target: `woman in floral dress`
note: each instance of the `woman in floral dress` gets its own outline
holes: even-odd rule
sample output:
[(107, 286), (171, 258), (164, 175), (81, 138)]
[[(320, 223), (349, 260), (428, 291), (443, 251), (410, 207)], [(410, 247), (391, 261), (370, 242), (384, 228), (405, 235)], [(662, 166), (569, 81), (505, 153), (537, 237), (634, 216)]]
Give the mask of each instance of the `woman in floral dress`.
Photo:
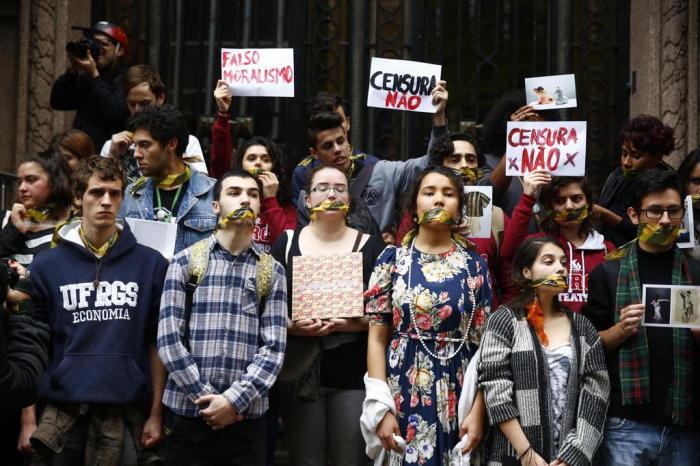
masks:
[(453, 233), (453, 226), (458, 225), (463, 202), (463, 187), (460, 180), (448, 169), (437, 167), (424, 173), (418, 180), (409, 201), (409, 210), (415, 214), (418, 229), (407, 234), (402, 247), (388, 246), (377, 260), (366, 294), (366, 311), (370, 318), (368, 353), (368, 376), (373, 379), (385, 380), (396, 405), (396, 416), (389, 410), (375, 429), (385, 449), (400, 450), (392, 434), (402, 437), (406, 442), (403, 464), (448, 465), (450, 452), (464, 433), (470, 435), (465, 450), (472, 450), (482, 438), (485, 424), (485, 409), (482, 393), (477, 393), (471, 410), (460, 427), (457, 418), (457, 402), (461, 393), (465, 371), (470, 359), (477, 350), (486, 314), (491, 311), (492, 292), (485, 261), (468, 247), (462, 238)]

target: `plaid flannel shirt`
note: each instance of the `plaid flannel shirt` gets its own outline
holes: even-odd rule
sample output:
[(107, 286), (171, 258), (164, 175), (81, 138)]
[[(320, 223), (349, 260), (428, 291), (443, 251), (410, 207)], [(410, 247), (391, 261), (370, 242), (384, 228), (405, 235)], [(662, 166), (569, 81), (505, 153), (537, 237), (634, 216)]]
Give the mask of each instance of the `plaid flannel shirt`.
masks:
[(274, 383), (282, 365), (286, 343), (287, 302), (285, 277), (283, 267), (275, 261), (270, 292), (259, 310), (256, 293), (256, 263), (261, 251), (255, 245), (234, 257), (220, 245), (213, 235), (209, 239), (209, 256), (206, 274), (194, 293), (190, 325), (190, 353), (183, 345), (185, 286), (188, 276), (191, 247), (174, 256), (168, 270), (161, 305), (157, 340), (160, 356), (169, 373), (163, 400), (165, 405), (178, 414), (191, 417), (199, 416), (199, 409), (193, 402), (200, 397), (209, 394), (222, 394), (245, 418), (258, 418), (268, 410), (268, 392)]

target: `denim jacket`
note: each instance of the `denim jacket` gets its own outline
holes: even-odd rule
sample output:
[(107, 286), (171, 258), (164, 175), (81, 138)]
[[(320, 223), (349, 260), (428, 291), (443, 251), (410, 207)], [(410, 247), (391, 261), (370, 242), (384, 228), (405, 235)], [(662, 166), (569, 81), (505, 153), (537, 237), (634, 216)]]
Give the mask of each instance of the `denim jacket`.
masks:
[[(183, 196), (176, 215), (178, 227), (175, 248), (176, 253), (211, 235), (217, 224), (217, 216), (214, 212), (212, 205), (215, 180), (198, 171), (193, 171)], [(155, 220), (153, 213), (153, 180), (149, 178), (143, 185), (134, 190), (133, 183), (127, 186), (123, 202), (118, 216), (150, 220)]]

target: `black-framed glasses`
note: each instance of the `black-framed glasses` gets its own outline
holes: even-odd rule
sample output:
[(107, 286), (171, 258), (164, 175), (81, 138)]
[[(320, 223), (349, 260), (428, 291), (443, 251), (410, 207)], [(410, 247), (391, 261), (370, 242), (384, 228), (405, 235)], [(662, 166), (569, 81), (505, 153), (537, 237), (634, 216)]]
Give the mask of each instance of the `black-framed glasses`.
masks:
[(319, 183), (311, 189), (311, 192), (317, 192), (323, 194), (328, 193), (331, 189), (337, 194), (345, 194), (348, 190), (348, 186), (344, 185), (337, 184), (332, 186), (326, 183)]
[(655, 206), (644, 209), (639, 209), (640, 212), (644, 212), (649, 219), (661, 219), (665, 211), (668, 214), (669, 218), (676, 219), (680, 219), (684, 217), (685, 211), (684, 207), (677, 206), (665, 208)]

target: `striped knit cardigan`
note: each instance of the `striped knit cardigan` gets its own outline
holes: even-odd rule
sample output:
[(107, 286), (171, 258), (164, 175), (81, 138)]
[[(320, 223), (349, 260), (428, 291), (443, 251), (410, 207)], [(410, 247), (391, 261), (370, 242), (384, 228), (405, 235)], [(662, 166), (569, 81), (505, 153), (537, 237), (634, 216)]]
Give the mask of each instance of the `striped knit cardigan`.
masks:
[(563, 460), (571, 466), (589, 465), (601, 441), (609, 398), (610, 387), (604, 351), (596, 330), (585, 317), (566, 311), (572, 321), (572, 361), (567, 390), (566, 403), (562, 421), (561, 445), (558, 451), (553, 451), (550, 421), (551, 417), (550, 389), (546, 356), (534, 330), (526, 321), (522, 310), (514, 311), (502, 305), (488, 320), (481, 344), (481, 357), (479, 365), (479, 385), (484, 394), (490, 423), (492, 427), (487, 445), (489, 466), (520, 463), (512, 461), (517, 455), (510, 443), (497, 426), (508, 419), (517, 418), (533, 449), (549, 463), (555, 459)]

